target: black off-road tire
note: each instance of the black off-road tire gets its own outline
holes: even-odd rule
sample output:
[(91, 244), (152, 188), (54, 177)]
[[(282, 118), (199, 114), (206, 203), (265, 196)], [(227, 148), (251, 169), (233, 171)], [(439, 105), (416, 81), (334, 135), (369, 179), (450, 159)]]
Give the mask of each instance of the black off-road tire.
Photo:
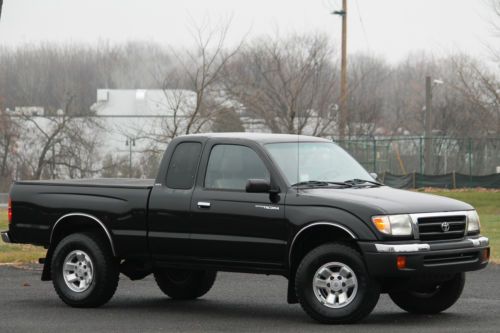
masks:
[[(119, 268), (117, 260), (113, 256), (108, 240), (96, 233), (85, 232), (81, 233), (71, 234), (60, 241), (56, 247), (53, 254), (51, 264), (51, 276), (54, 288), (61, 300), (68, 305), (74, 307), (97, 307), (103, 305), (111, 299), (117, 289), (119, 278)], [(87, 290), (80, 292), (76, 292), (70, 289), (65, 281), (63, 270), (67, 256), (73, 251), (82, 251), (88, 255), (92, 262), (93, 270), (93, 279)]]
[(423, 290), (408, 290), (400, 292), (393, 292), (389, 293), (390, 298), (402, 309), (408, 312), (418, 314), (436, 314), (444, 311), (454, 305), (461, 295), (465, 284), (465, 273), (459, 273), (450, 280), (444, 282), (436, 283), (433, 287), (428, 287)]
[[(296, 272), (295, 285), (295, 292), (300, 304), (306, 313), (312, 318), (319, 322), (327, 324), (343, 324), (354, 323), (359, 321), (371, 313), (378, 301), (380, 293), (380, 288), (378, 283), (369, 276), (361, 255), (357, 250), (347, 244), (335, 243), (330, 243), (319, 246), (311, 251), (302, 259)], [(333, 308), (321, 303), (314, 291), (313, 282), (317, 270), (329, 263), (339, 263), (348, 266), (354, 273), (357, 280), (357, 291), (350, 302), (342, 307), (338, 308)]]
[(168, 269), (161, 269), (154, 272), (154, 276), (157, 283), (162, 292), (173, 299), (182, 300), (192, 300), (200, 297), (206, 294), (212, 287), (215, 281), (217, 273), (216, 271), (194, 270)]

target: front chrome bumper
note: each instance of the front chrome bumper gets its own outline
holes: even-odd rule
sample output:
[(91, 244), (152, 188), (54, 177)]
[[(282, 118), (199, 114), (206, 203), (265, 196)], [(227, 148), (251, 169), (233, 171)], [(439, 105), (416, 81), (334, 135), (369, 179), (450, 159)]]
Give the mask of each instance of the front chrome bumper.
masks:
[[(396, 243), (388, 242), (372, 242), (360, 241), (358, 244), (363, 254), (368, 271), (372, 276), (381, 277), (405, 277), (431, 275), (450, 274), (478, 270), (486, 267), (489, 261), (490, 250), (488, 238), (481, 236), (475, 236), (453, 241), (431, 242), (404, 242), (400, 241)], [(397, 260), (404, 255), (406, 262), (406, 266), (398, 269)]]
[(11, 243), (11, 242), (8, 232), (1, 232), (1, 237), (3, 242), (7, 243)]
[[(416, 253), (430, 251), (431, 249), (431, 245), (427, 243), (400, 244), (384, 244), (376, 243), (374, 245), (377, 252), (384, 253)], [(469, 242), (463, 245), (470, 245), (467, 247), (480, 247), (489, 245), (489, 239), (482, 236), (478, 238), (468, 238), (464, 241)]]

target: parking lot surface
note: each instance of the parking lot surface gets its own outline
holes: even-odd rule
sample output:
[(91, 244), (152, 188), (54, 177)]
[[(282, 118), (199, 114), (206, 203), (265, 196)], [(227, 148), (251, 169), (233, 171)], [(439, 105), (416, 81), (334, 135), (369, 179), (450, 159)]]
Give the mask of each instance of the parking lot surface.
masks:
[(198, 332), (322, 332), (328, 331), (344, 332), (500, 332), (500, 265), (490, 265), (486, 270), (469, 273), (464, 293), (456, 305), (443, 314), (419, 316), (407, 314), (395, 306), (387, 295), (383, 295), (373, 313), (361, 323), (354, 325), (329, 327), (312, 321), (301, 309), (299, 305), (287, 305), (286, 300), (286, 279), (282, 277), (244, 274), (220, 273), (213, 289), (204, 298), (194, 301), (173, 301), (162, 294), (151, 277), (133, 282), (122, 276), (117, 292), (112, 300), (103, 307), (95, 309), (76, 309), (66, 306), (59, 300), (50, 282), (41, 282), (39, 267), (18, 268), (0, 265), (0, 332)]

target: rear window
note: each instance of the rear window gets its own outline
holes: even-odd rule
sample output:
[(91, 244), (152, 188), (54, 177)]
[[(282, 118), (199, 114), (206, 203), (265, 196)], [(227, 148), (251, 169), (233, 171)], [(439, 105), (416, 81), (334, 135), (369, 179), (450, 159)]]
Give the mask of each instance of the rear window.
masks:
[(167, 173), (166, 186), (173, 189), (189, 189), (193, 187), (194, 182), (201, 151), (201, 143), (193, 142), (185, 142), (177, 145), (170, 161)]

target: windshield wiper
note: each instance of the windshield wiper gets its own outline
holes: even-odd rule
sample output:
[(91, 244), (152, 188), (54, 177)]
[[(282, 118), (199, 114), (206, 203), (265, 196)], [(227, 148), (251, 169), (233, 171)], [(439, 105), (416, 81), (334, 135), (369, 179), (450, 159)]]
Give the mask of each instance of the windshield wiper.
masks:
[(385, 184), (380, 183), (380, 182), (368, 180), (360, 179), (350, 179), (352, 180), (347, 180), (343, 183), (349, 184), (353, 186), (358, 185), (362, 185), (367, 183), (378, 186), (382, 186)]
[(334, 185), (339, 186), (347, 187), (351, 187), (354, 185), (349, 183), (343, 182), (323, 181), (314, 180), (310, 180), (308, 181), (304, 181), (293, 184), (292, 187), (302, 186), (315, 187), (326, 187)]

